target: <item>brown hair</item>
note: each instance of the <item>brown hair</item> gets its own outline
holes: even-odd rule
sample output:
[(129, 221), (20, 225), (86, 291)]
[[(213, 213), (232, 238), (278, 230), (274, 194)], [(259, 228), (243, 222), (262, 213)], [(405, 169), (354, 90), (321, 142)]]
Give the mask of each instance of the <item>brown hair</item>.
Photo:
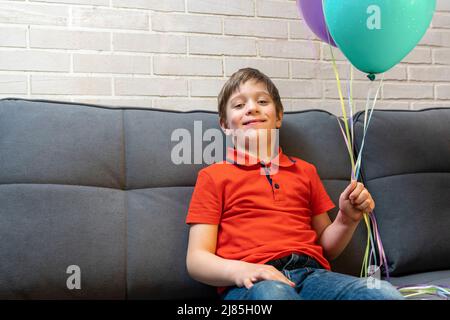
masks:
[(226, 124), (227, 119), (226, 114), (227, 109), (226, 109), (228, 101), (230, 97), (235, 91), (239, 89), (240, 85), (250, 80), (255, 80), (255, 81), (264, 83), (269, 93), (275, 104), (277, 117), (281, 113), (283, 113), (283, 107), (280, 96), (278, 90), (270, 78), (258, 70), (253, 68), (244, 68), (235, 72), (228, 80), (224, 85), (218, 97), (218, 104), (219, 122)]

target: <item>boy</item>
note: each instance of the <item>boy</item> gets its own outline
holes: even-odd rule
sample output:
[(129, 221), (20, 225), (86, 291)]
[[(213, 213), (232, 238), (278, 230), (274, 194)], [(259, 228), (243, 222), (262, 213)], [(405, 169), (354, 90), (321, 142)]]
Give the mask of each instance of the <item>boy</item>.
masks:
[[(268, 77), (255, 69), (245, 68), (234, 73), (223, 87), (219, 97), (219, 123), (225, 133), (233, 138), (234, 148), (227, 148), (227, 161), (213, 164), (199, 171), (186, 221), (190, 226), (187, 266), (190, 276), (200, 282), (217, 287), (222, 299), (248, 299), (253, 300), (274, 299), (402, 299), (400, 293), (386, 281), (378, 281), (376, 286), (369, 288), (366, 280), (332, 272), (327, 259), (333, 260), (344, 250), (363, 215), (376, 207), (374, 201), (363, 184), (352, 181), (340, 196), (338, 213), (335, 222), (331, 222), (327, 213), (334, 205), (325, 190), (314, 166), (298, 158), (287, 156), (276, 146), (271, 134), (261, 134), (281, 128), (283, 108), (277, 88)], [(248, 146), (256, 141), (257, 152)], [(245, 162), (235, 163), (238, 157), (244, 158)], [(244, 132), (247, 140), (239, 139)]]

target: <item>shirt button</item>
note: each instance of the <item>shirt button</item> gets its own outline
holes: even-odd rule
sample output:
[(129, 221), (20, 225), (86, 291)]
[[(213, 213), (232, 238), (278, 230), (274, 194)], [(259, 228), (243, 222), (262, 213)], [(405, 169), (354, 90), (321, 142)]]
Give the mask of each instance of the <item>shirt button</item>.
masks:
[(276, 189), (279, 189), (280, 187), (276, 182), (274, 186)]

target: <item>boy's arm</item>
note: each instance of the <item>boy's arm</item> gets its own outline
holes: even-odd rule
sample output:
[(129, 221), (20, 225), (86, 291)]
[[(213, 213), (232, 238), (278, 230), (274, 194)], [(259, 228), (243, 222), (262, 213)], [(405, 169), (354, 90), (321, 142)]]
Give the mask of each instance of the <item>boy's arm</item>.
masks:
[(233, 267), (233, 264), (238, 261), (227, 260), (215, 255), (217, 239), (218, 225), (204, 224), (195, 224), (190, 227), (189, 236), (189, 241), (186, 261), (187, 265), (187, 270), (191, 277), (200, 282), (208, 284), (212, 286), (227, 286), (234, 285), (230, 271)]
[(364, 212), (370, 212), (375, 208), (375, 203), (370, 194), (363, 184), (353, 180), (341, 194), (339, 200), (339, 211), (335, 219), (332, 224), (327, 214), (320, 214), (312, 217), (312, 225), (318, 235), (319, 243), (323, 248), (325, 256), (331, 261), (338, 257), (348, 244), (362, 217)]
[(207, 224), (193, 224), (190, 228), (188, 249), (186, 261), (189, 275), (197, 281), (213, 286), (219, 287), (236, 285), (240, 287), (244, 286), (248, 288), (252, 287), (253, 283), (262, 280), (275, 280), (284, 282), (292, 286), (296, 285), (289, 280), (279, 271), (272, 266), (258, 264), (254, 264), (236, 260), (223, 259), (215, 254), (217, 241), (218, 226)]
[(312, 225), (318, 236), (318, 242), (323, 248), (324, 254), (328, 260), (333, 260), (338, 257), (349, 243), (358, 224), (359, 223), (346, 218), (340, 210), (332, 224), (327, 212), (312, 217)]

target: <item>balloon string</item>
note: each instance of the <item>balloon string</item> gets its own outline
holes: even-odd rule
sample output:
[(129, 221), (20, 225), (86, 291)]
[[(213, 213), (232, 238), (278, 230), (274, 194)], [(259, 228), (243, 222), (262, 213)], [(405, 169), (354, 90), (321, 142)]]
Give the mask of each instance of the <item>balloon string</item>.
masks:
[[(330, 50), (331, 57), (333, 70), (336, 78), (339, 96), (341, 107), (342, 109), (343, 119), (345, 127), (346, 137), (347, 137), (346, 141), (348, 141), (347, 146), (348, 151), (351, 162), (352, 169), (351, 176), (352, 180), (355, 176), (355, 163), (354, 159), (352, 145), (353, 147), (353, 129), (352, 131), (352, 135), (350, 135), (347, 118), (347, 114), (345, 108), (345, 104), (338, 70), (336, 62), (331, 45), (330, 46), (331, 41), (329, 32), (327, 27), (326, 33), (328, 40), (328, 46)], [(351, 85), (350, 87), (350, 106), (353, 102)], [(322, 13), (325, 18), (324, 4), (324, 0), (322, 0)], [(351, 77), (353, 74), (351, 71)], [(351, 81), (352, 83), (352, 78)]]
[(379, 252), (380, 262), (380, 267), (384, 265), (385, 267), (386, 278), (388, 282), (390, 279), (389, 272), (387, 260), (384, 250), (380, 235), (378, 230), (378, 226), (376, 220), (375, 213), (373, 212), (369, 215), (372, 221), (373, 230), (374, 232)]
[(332, 64), (334, 73), (336, 78), (339, 96), (340, 102), (343, 115), (343, 120), (345, 127), (345, 132), (347, 144), (347, 148), (351, 162), (352, 172), (352, 177), (354, 176), (355, 170), (355, 163), (353, 155), (353, 151), (351, 147), (353, 144), (353, 140), (350, 134), (347, 116), (344, 99), (343, 97), (342, 88), (338, 71), (336, 63), (331, 46), (332, 45), (329, 45), (330, 51), (332, 58)]
[(365, 212), (363, 216), (364, 217), (364, 221), (366, 225), (368, 231), (367, 234), (367, 238), (365, 252), (362, 267), (360, 274), (360, 277), (367, 277), (367, 267), (368, 257), (370, 242), (370, 225), (367, 220), (367, 215)]
[[(365, 143), (366, 135), (372, 116), (378, 97), (381, 88), (383, 87), (384, 73), (383, 74), (379, 84), (378, 88), (375, 94), (373, 102), (369, 112), (368, 112), (370, 96), (371, 94), (371, 90), (369, 87), (369, 91), (367, 96), (365, 110), (364, 114), (363, 137), (361, 142), (361, 146), (356, 163), (355, 168), (356, 174), (355, 172), (356, 179), (358, 179), (360, 171), (361, 163), (362, 156)], [(368, 113), (370, 115), (367, 117)]]
[[(373, 226), (373, 219), (370, 219), (371, 214), (373, 217), (373, 212), (368, 213), (364, 213), (364, 217), (366, 224), (368, 232), (368, 236), (366, 248), (363, 260), (362, 269), (360, 275), (367, 277), (367, 270), (371, 265), (372, 257), (375, 262), (375, 266), (377, 266), (377, 263), (375, 251), (375, 242), (373, 238), (374, 236), (377, 241), (380, 259), (381, 259), (383, 249), (379, 240), (379, 235), (376, 226)], [(384, 73), (375, 95), (372, 105), (370, 109), (370, 113), (368, 113), (371, 90), (369, 89), (367, 97), (364, 115), (363, 136), (359, 152), (357, 161), (355, 166), (356, 176), (358, 180), (360, 171), (362, 155), (364, 147), (366, 136), (375, 105), (381, 88), (383, 83)], [(383, 260), (380, 260), (380, 268), (381, 266)], [(369, 253), (369, 245), (371, 249)]]
[(397, 287), (398, 291), (406, 298), (410, 298), (413, 297), (427, 294), (430, 295), (437, 295), (445, 299), (450, 299), (450, 287), (446, 287), (437, 285), (416, 285), (414, 286), (405, 286)]
[[(348, 90), (349, 90), (349, 102), (350, 118), (351, 128), (352, 146), (352, 150), (354, 150), (354, 133), (353, 116), (354, 112), (353, 93), (353, 70), (352, 65), (353, 64), (349, 63), (350, 75), (350, 82)], [(356, 179), (357, 178), (353, 175), (352, 179)]]
[[(348, 95), (349, 99), (348, 103), (350, 117), (348, 120), (342, 91), (342, 87), (336, 62), (331, 45), (329, 45), (332, 61), (333, 70), (336, 78), (338, 91), (342, 110), (345, 129), (342, 127), (341, 122), (337, 119), (339, 127), (344, 138), (351, 162), (352, 170), (351, 179), (358, 180), (361, 166), (362, 156), (362, 152), (364, 148), (365, 140), (368, 129), (377, 100), (378, 96), (383, 84), (384, 74), (380, 82), (371, 106), (369, 111), (370, 98), (371, 94), (371, 89), (368, 93), (364, 115), (363, 137), (359, 154), (355, 164), (353, 148), (354, 146), (354, 133), (353, 116), (354, 112), (353, 93), (353, 69), (350, 64), (350, 79), (348, 87)], [(370, 218), (371, 213), (363, 213), (363, 217), (367, 228), (367, 238), (365, 251), (363, 261), (361, 268), (360, 276), (368, 277), (368, 269), (371, 267), (372, 259), (377, 267), (378, 265), (375, 248), (379, 250), (378, 254), (380, 258), (380, 267), (386, 260), (380, 239), (376, 226), (371, 227), (374, 220)], [(387, 262), (385, 265), (387, 271)], [(350, 130), (349, 128), (350, 121)]]
[(373, 258), (374, 262), (374, 266), (378, 266), (377, 259), (375, 251), (375, 248), (377, 248), (375, 244), (374, 235), (376, 240), (376, 237), (375, 230), (374, 230), (371, 218), (372, 214), (370, 213), (368, 214), (369, 222), (370, 222), (369, 224), (371, 227), (370, 237), (371, 249), (369, 257), (369, 266), (373, 265), (371, 264)]
[[(346, 146), (348, 151), (351, 162), (351, 179), (357, 178), (356, 174), (353, 149), (353, 137), (354, 136), (350, 134), (345, 104), (342, 92), (342, 88), (341, 84), (338, 70), (335, 58), (330, 43), (328, 46), (330, 50), (331, 57), (333, 70), (335, 75), (340, 102), (343, 115), (343, 120), (345, 127), (345, 132), (338, 118), (337, 120), (340, 128), (345, 141)], [(368, 231), (365, 252), (361, 269), (360, 276), (367, 276), (367, 267), (370, 245), (370, 232), (371, 234), (370, 224), (367, 217), (367, 213), (362, 214)], [(352, 87), (353, 81), (353, 74), (351, 71), (349, 91), (349, 95), (350, 111), (353, 103), (353, 92)], [(353, 135), (353, 120), (351, 121), (352, 130), (351, 131)], [(352, 115), (352, 111), (350, 114)]]

